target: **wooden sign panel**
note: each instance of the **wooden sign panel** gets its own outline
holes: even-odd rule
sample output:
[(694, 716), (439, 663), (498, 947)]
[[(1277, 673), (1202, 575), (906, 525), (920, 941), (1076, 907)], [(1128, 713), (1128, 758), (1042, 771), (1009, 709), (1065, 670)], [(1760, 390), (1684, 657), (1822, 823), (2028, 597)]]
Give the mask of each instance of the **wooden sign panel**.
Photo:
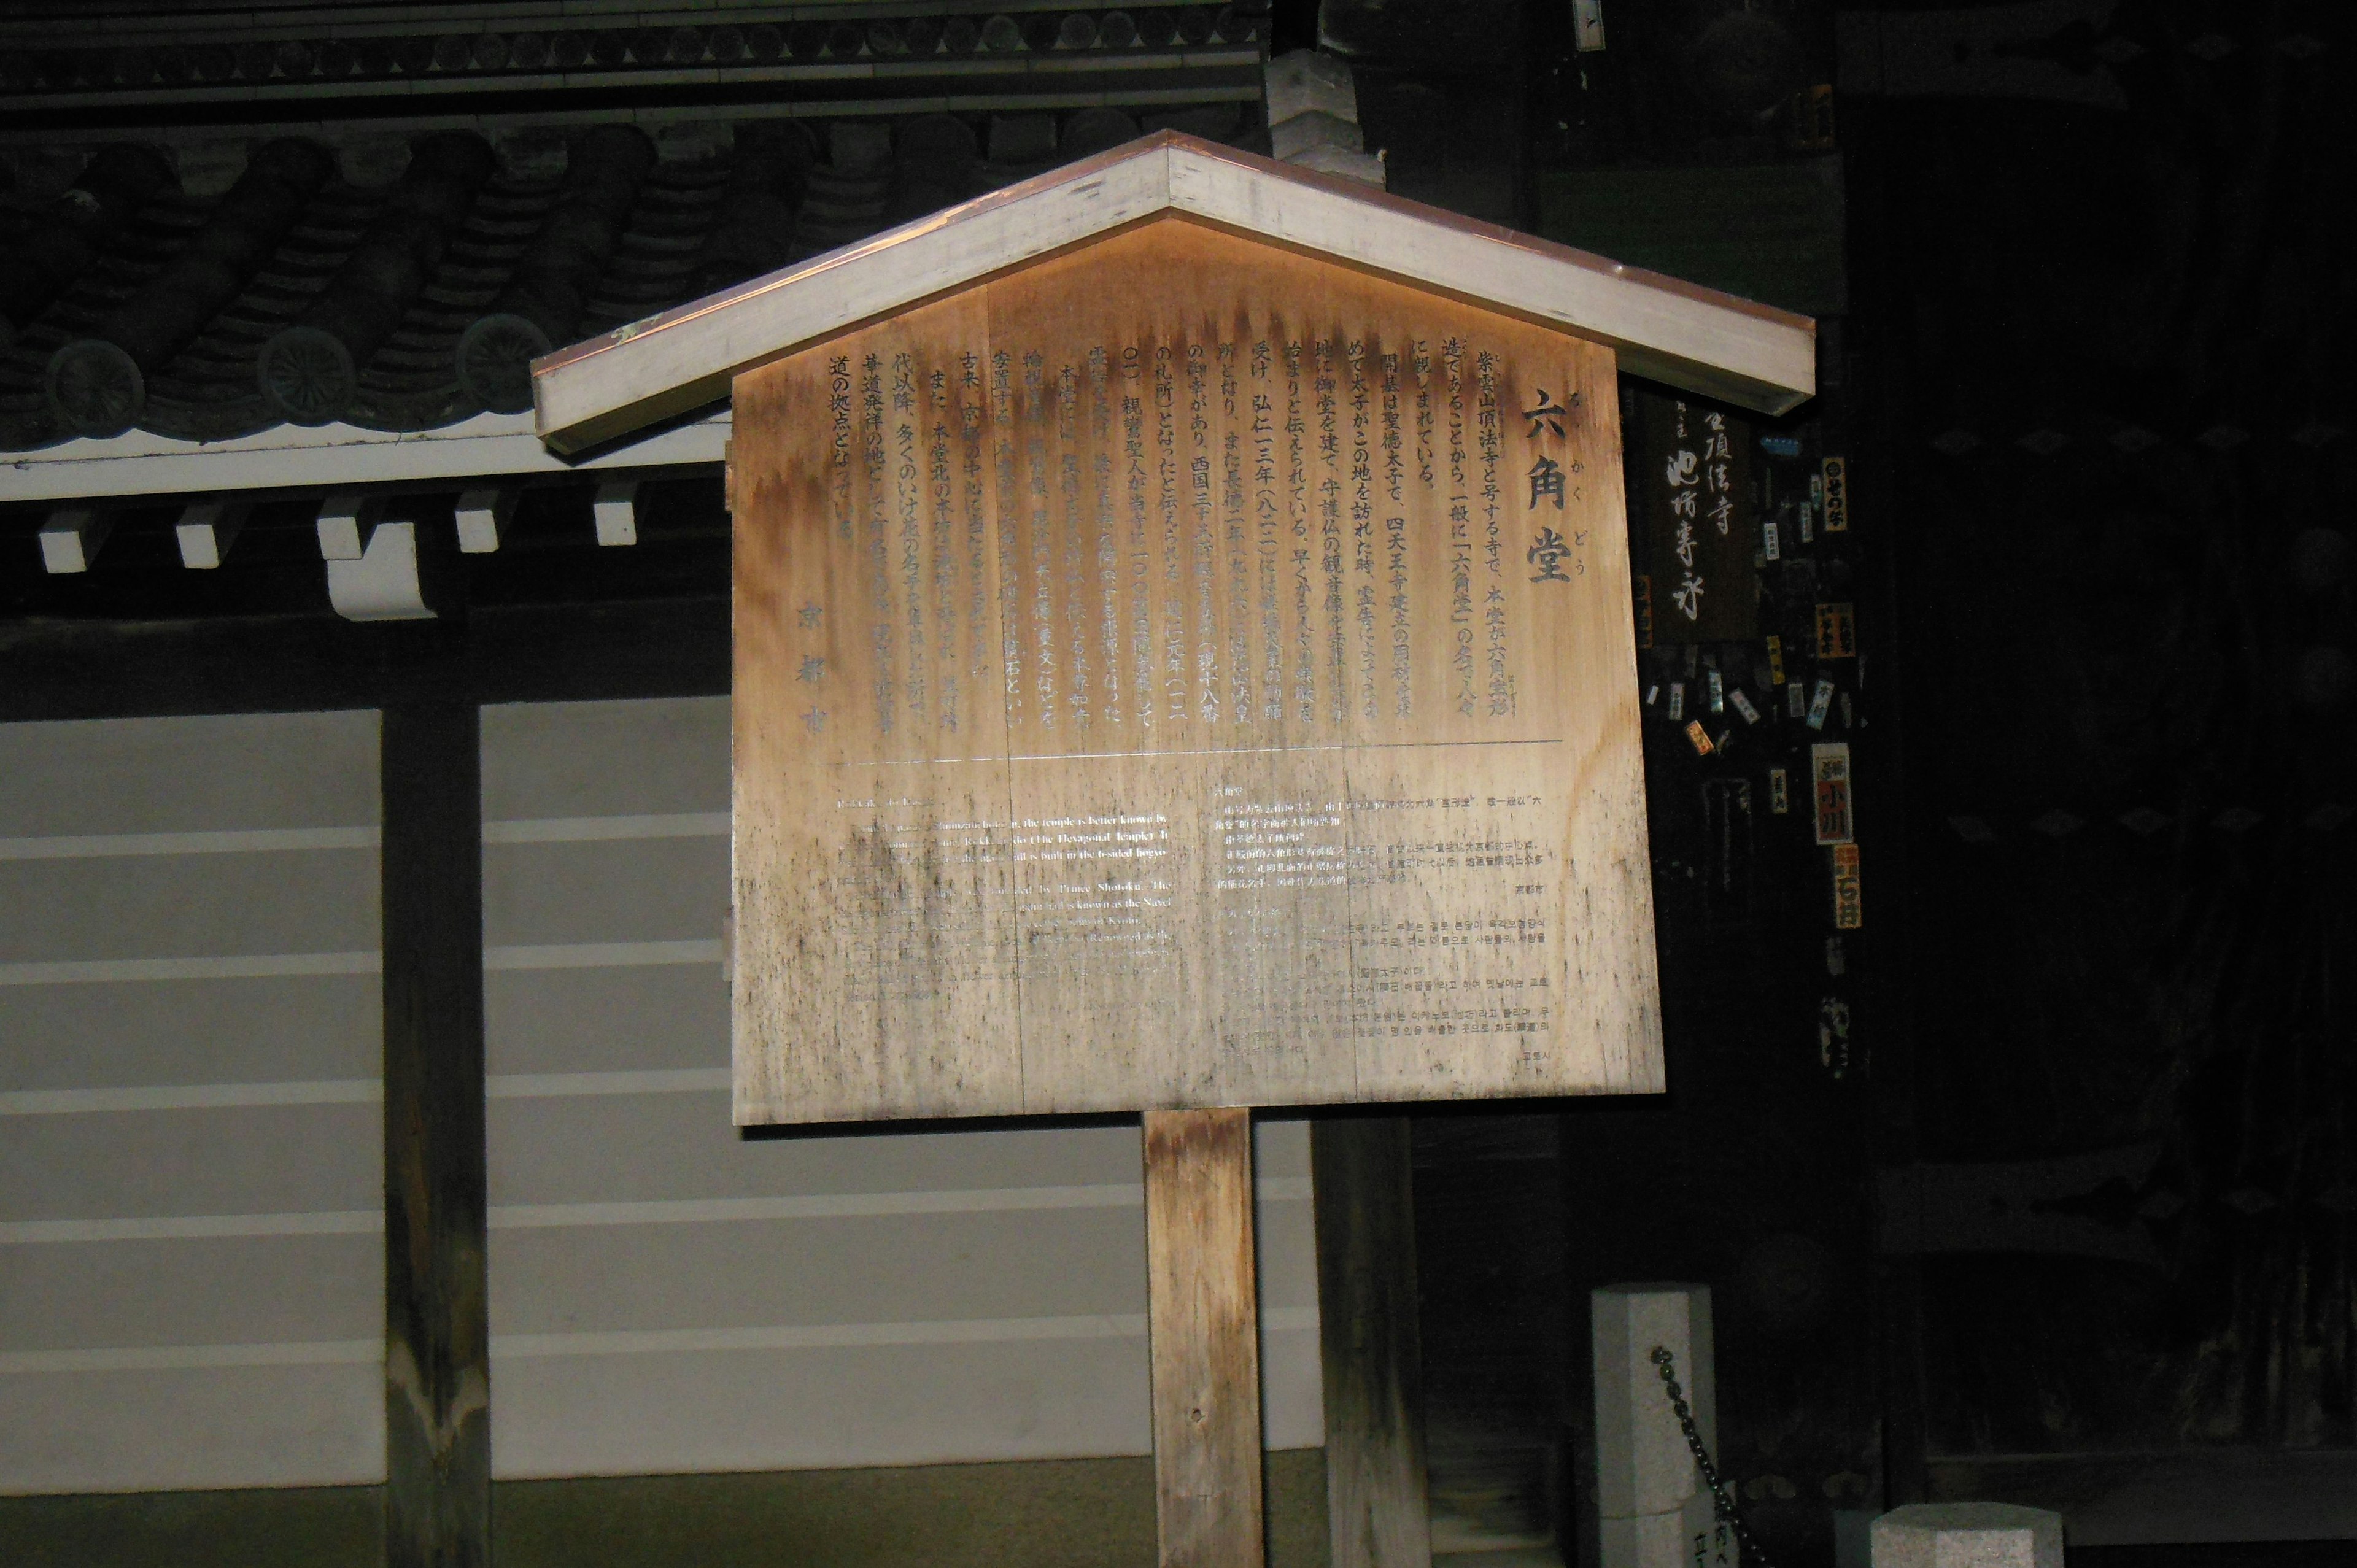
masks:
[(800, 1122), (1658, 1090), (1659, 1033), (1613, 355), (1584, 340), (1178, 219), (1146, 224), (815, 346), (739, 378), (736, 389), (736, 1085), (739, 1122)]

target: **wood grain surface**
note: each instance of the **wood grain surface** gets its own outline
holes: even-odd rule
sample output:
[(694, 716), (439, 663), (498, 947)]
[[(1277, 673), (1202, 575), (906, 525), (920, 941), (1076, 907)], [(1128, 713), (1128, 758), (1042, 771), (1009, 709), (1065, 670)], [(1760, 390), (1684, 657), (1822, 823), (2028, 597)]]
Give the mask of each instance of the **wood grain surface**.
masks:
[(490, 1450), (487, 1227), (488, 1204), (479, 709), (468, 700), (389, 706), (382, 716), (386, 1484), (383, 1561), (392, 1568), (482, 1568), (490, 1559)]
[(1613, 355), (1577, 338), (1178, 219), (1155, 221), (809, 349), (737, 381), (735, 719), (737, 1116), (763, 1122), (1654, 1090), (1662, 1078)]
[(1144, 1132), (1153, 1428), (1161, 1568), (1259, 1568), (1264, 1560), (1263, 1481), (1250, 1112), (1241, 1108), (1146, 1112)]

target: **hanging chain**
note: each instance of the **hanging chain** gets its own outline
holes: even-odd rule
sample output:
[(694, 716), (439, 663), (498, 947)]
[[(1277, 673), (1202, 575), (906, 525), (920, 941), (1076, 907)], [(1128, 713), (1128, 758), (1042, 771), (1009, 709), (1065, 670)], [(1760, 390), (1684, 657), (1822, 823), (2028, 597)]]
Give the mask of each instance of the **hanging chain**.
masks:
[(1650, 1354), (1666, 1390), (1671, 1408), (1713, 1498), (1716, 1518), (1732, 1529), (1747, 1568), (1775, 1568), (1743, 1521), (1702, 1440), (1676, 1375), (1674, 1355), (1664, 1347), (1657, 1345)]

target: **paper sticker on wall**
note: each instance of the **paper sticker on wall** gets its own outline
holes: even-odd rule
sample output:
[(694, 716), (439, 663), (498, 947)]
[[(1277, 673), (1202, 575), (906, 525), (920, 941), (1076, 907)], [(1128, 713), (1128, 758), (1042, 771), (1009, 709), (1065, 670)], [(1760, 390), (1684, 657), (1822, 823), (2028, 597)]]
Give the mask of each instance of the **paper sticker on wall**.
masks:
[(1573, 0), (1573, 15), (1577, 49), (1580, 52), (1599, 52), (1607, 48), (1602, 0)]
[(1850, 746), (1846, 743), (1822, 743), (1811, 746), (1815, 842), (1820, 844), (1848, 843), (1854, 837)]
[(1712, 926), (1742, 924), (1751, 914), (1754, 851), (1752, 823), (1751, 784), (1747, 779), (1706, 779), (1701, 789), (1705, 832), (1703, 891), (1706, 911)]
[(1822, 660), (1854, 657), (1856, 653), (1855, 638), (1854, 606), (1849, 602), (1818, 603), (1815, 608), (1817, 657)]
[(1831, 533), (1846, 532), (1848, 525), (1846, 457), (1827, 455), (1822, 461), (1821, 469), (1824, 532)]
[(1851, 1017), (1847, 1003), (1838, 995), (1825, 995), (1821, 1001), (1818, 1024), (1821, 1065), (1836, 1079), (1845, 1077), (1851, 1064)]
[(1701, 722), (1697, 719), (1689, 721), (1685, 727), (1686, 736), (1699, 756), (1707, 756), (1717, 749)]
[(1832, 845), (1834, 924), (1838, 930), (1857, 929), (1862, 926), (1862, 908), (1857, 845), (1853, 842)]
[(1806, 724), (1812, 730), (1822, 730), (1832, 705), (1836, 688), (1833, 681), (1822, 676), (1816, 682), (1808, 703)]
[(1768, 772), (1770, 808), (1772, 814), (1787, 814), (1789, 811), (1789, 777), (1787, 769), (1781, 767), (1771, 767)]
[(1786, 682), (1781, 637), (1771, 634), (1767, 637), (1766, 641), (1771, 684), (1781, 686)]

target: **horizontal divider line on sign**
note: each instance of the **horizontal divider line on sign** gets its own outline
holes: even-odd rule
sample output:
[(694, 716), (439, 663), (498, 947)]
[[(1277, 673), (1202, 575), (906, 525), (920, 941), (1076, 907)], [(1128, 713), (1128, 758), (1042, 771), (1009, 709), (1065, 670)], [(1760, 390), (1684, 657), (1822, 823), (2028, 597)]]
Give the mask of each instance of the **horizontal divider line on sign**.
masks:
[[(378, 973), (382, 970), (380, 952), (365, 951), (0, 962), (0, 986), (287, 977)], [(483, 954), (487, 971), (508, 972), (720, 963), (723, 943), (716, 938), (678, 940), (565, 943), (488, 947)]]
[[(381, 830), (374, 825), (0, 837), (0, 861), (140, 857), (195, 854), (370, 849), (381, 844)], [(482, 830), (485, 843), (545, 843), (728, 836), (731, 814), (722, 811), (486, 821)]]
[[(1145, 1338), (1147, 1318), (1140, 1313), (996, 1319), (960, 1319), (876, 1324), (835, 1324), (728, 1328), (600, 1331), (492, 1336), (490, 1350), (494, 1360), (600, 1356)], [(138, 1370), (189, 1370), (277, 1366), (365, 1365), (382, 1362), (384, 1345), (378, 1338), (270, 1344), (145, 1347), (0, 1352), (0, 1375)], [(1315, 1307), (1265, 1308), (1260, 1316), (1264, 1334), (1313, 1330), (1318, 1323)]]
[[(1144, 1191), (1139, 1184), (1109, 1184), (638, 1201), (490, 1206), (488, 1220), (491, 1230), (528, 1230), (641, 1224), (716, 1223), (1107, 1208), (1142, 1207)], [(0, 1245), (370, 1233), (382, 1230), (382, 1215), (374, 1209), (327, 1212), (0, 1221)], [(1256, 1197), (1263, 1202), (1302, 1202), (1312, 1197), (1308, 1177), (1268, 1177), (1256, 1183)]]
[[(382, 1080), (360, 1079), (59, 1089), (0, 1091), (0, 1116), (136, 1112), (381, 1102)], [(545, 1099), (680, 1092), (726, 1092), (732, 1085), (726, 1067), (569, 1073), (492, 1074), (487, 1080), (488, 1099)]]

